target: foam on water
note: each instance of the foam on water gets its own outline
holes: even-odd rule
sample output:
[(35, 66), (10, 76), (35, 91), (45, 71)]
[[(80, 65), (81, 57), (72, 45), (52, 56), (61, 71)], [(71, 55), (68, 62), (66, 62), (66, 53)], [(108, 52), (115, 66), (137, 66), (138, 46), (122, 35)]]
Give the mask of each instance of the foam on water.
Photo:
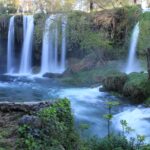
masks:
[(150, 141), (150, 134), (149, 130), (150, 124), (150, 108), (136, 107), (129, 107), (131, 108), (127, 108), (122, 112), (120, 113), (115, 115), (113, 119), (113, 123), (117, 130), (122, 131), (122, 127), (120, 123), (121, 120), (126, 120), (128, 124), (128, 126), (135, 130), (135, 131), (132, 132), (128, 135), (127, 136), (128, 138), (132, 137), (136, 137), (136, 135), (142, 135), (146, 136), (146, 140), (147, 142)]
[(61, 95), (61, 97), (75, 98), (76, 100), (85, 101), (91, 103), (95, 103), (99, 101), (100, 101), (99, 96), (103, 96), (106, 94), (102, 92), (99, 92), (99, 87), (95, 87), (97, 88), (70, 88), (61, 90), (59, 94)]

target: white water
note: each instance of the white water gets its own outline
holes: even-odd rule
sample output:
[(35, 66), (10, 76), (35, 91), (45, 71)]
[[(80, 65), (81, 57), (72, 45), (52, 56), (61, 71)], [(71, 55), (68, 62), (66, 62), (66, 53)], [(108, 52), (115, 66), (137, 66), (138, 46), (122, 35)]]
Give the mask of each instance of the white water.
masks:
[(24, 75), (28, 75), (32, 73), (31, 63), (32, 59), (31, 61), (32, 57), (32, 44), (33, 38), (34, 24), (34, 20), (33, 16), (26, 16), (23, 18), (24, 32), (24, 40), (23, 45), (21, 58), (21, 62), (20, 67), (19, 74)]
[(142, 5), (141, 6), (143, 10), (148, 8), (148, 4), (147, 0), (142, 0)]
[(54, 15), (52, 15), (46, 20), (45, 24), (45, 28), (43, 36), (43, 40), (42, 55), (41, 70), (41, 74), (42, 74), (46, 73), (50, 71), (50, 65), (49, 63), (51, 58), (50, 54), (50, 50), (51, 50), (53, 49), (49, 46), (53, 44), (50, 44), (51, 41), (49, 40), (51, 40), (50, 37), (50, 27), (53, 22), (54, 18), (55, 18)]
[(125, 72), (128, 73), (135, 72), (139, 72), (141, 70), (139, 61), (138, 60), (136, 56), (136, 52), (138, 40), (140, 31), (139, 27), (139, 23), (137, 23), (134, 28), (133, 31), (130, 44), (129, 54), (128, 58), (127, 65)]
[[(62, 40), (61, 47), (60, 49), (58, 41), (60, 34), (59, 36), (58, 27), (57, 20), (59, 19), (60, 15), (51, 15), (46, 21), (45, 25), (45, 29), (43, 35), (43, 41), (41, 66), (41, 70), (40, 74), (51, 73), (61, 73), (65, 71), (66, 52), (66, 27), (67, 21), (66, 17), (62, 17), (62, 26), (61, 24), (62, 32)], [(61, 52), (61, 57), (59, 61), (59, 55), (58, 51), (60, 50)]]
[(10, 19), (9, 26), (8, 37), (7, 52), (7, 73), (10, 74), (14, 73), (14, 65), (15, 67), (14, 60), (14, 18), (16, 17), (12, 16)]
[[(86, 123), (90, 125), (89, 128), (90, 133), (86, 134), (88, 135), (90, 134), (100, 136), (105, 136), (107, 133), (107, 128), (106, 130), (107, 125), (107, 121), (103, 118), (103, 115), (107, 113), (107, 108), (106, 103), (111, 100), (111, 101), (116, 99), (117, 98), (110, 97), (107, 93), (103, 92), (99, 92), (99, 88), (65, 88), (61, 90), (60, 89), (59, 96), (60, 98), (65, 97), (69, 98), (71, 102), (71, 105), (73, 113), (77, 123)], [(122, 120), (126, 120), (128, 124), (128, 126), (135, 130), (134, 131), (128, 134), (126, 134), (127, 138), (134, 137), (136, 138), (136, 135), (142, 135), (146, 136), (146, 142), (150, 142), (150, 134), (149, 130), (150, 124), (150, 110), (149, 108), (145, 108), (141, 106), (136, 106), (138, 107), (128, 105), (128, 106), (124, 105), (123, 106), (119, 106), (119, 108), (113, 108), (113, 112), (112, 127), (113, 130), (117, 131), (117, 133), (122, 131), (122, 127), (120, 121)], [(57, 93), (56, 91), (55, 94)]]
[(128, 139), (129, 138), (134, 137), (135, 139), (137, 135), (144, 135), (146, 138), (146, 142), (149, 142), (150, 140), (150, 132), (147, 131), (149, 131), (150, 121), (150, 110), (149, 108), (145, 108), (138, 106), (140, 107), (133, 107), (125, 108), (125, 110), (124, 111), (120, 113), (115, 115), (113, 119), (113, 125), (115, 125), (116, 129), (122, 131), (122, 127), (120, 123), (121, 120), (126, 120), (128, 124), (128, 126), (132, 128), (133, 129), (135, 130), (129, 134), (127, 134)]
[(65, 17), (63, 17), (62, 24), (62, 50), (61, 59), (61, 63), (60, 68), (61, 72), (64, 72), (65, 70), (65, 65), (66, 61), (65, 63), (66, 59), (66, 32), (67, 18)]

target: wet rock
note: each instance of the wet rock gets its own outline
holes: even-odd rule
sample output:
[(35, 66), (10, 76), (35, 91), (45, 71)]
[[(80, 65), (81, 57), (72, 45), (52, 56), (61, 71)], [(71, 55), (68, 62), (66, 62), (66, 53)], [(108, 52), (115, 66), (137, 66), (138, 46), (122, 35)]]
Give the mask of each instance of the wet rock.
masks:
[(42, 76), (44, 77), (51, 78), (60, 78), (64, 75), (57, 73), (46, 73)]
[(103, 83), (104, 88), (109, 91), (113, 91), (122, 93), (123, 89), (124, 86), (126, 81), (127, 81), (127, 75), (123, 73), (118, 73), (120, 72), (117, 73), (116, 71), (116, 73), (109, 75), (108, 76), (104, 78)]
[(30, 114), (29, 113), (31, 112), (38, 111), (43, 108), (48, 107), (53, 103), (51, 102), (34, 102), (18, 103), (17, 103), (4, 102), (0, 103), (0, 112), (22, 112)]
[(25, 115), (18, 121), (18, 125), (22, 126), (25, 125), (36, 128), (40, 128), (42, 124), (42, 123), (39, 117), (31, 115)]

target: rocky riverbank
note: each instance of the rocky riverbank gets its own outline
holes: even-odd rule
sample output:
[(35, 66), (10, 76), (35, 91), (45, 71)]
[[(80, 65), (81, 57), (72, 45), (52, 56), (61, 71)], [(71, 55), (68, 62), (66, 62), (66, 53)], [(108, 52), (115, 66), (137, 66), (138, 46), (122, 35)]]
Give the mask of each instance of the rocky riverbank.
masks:
[[(21, 103), (17, 103), (1, 102), (0, 105), (0, 149), (3, 150), (13, 150), (17, 149), (18, 132), (19, 124), (19, 120), (23, 122), (23, 120), (21, 120), (21, 118), (25, 118), (24, 119), (24, 123), (30, 122), (29, 121), (33, 123), (34, 118), (32, 117), (30, 117), (41, 109), (43, 109), (48, 107), (53, 103), (49, 102), (41, 102)], [(26, 119), (25, 117), (22, 116), (26, 116)]]
[(150, 81), (148, 79), (148, 74), (146, 73), (132, 73), (128, 75), (123, 73), (122, 73), (115, 75), (116, 74), (112, 75), (112, 74), (105, 77), (102, 83), (105, 90), (110, 91), (117, 92), (121, 94), (131, 100), (131, 102), (136, 103), (141, 103), (146, 102), (147, 104), (147, 100), (150, 96)]

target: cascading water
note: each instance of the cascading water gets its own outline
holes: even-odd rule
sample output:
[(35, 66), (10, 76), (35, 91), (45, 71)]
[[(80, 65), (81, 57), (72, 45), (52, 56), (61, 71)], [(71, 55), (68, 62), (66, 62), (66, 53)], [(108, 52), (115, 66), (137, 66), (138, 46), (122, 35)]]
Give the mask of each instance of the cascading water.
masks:
[(148, 8), (148, 4), (147, 0), (142, 0), (142, 4), (141, 5), (142, 9), (147, 9)]
[(46, 20), (44, 33), (43, 37), (43, 41), (42, 54), (42, 58), (41, 69), (41, 73), (43, 74), (47, 72), (49, 72), (50, 69), (48, 68), (50, 67), (49, 64), (50, 54), (49, 49), (51, 48), (49, 43), (50, 41), (50, 27), (53, 21), (54, 17), (54, 15), (52, 15)]
[(137, 23), (134, 28), (131, 39), (130, 49), (129, 50), (129, 54), (128, 58), (127, 65), (125, 72), (127, 73), (136, 72), (140, 71), (140, 65), (137, 58), (136, 57), (136, 52), (137, 44), (139, 36), (140, 29), (139, 28), (139, 23)]
[[(41, 68), (41, 72), (42, 76), (44, 73), (60, 73), (64, 72), (65, 68), (66, 50), (66, 27), (67, 21), (66, 17), (62, 17), (62, 26), (61, 24), (62, 32), (62, 36), (61, 34), (62, 39), (61, 48), (58, 47), (60, 46), (59, 45), (58, 40), (59, 42), (58, 36), (59, 38), (58, 26), (57, 21), (60, 16), (61, 15), (52, 15), (46, 20), (45, 27), (45, 28), (43, 36), (43, 40), (42, 55)], [(61, 49), (61, 57), (59, 61), (59, 53), (57, 52)]]
[(19, 73), (19, 74), (24, 75), (32, 74), (31, 73), (32, 71), (31, 66), (32, 50), (33, 33), (34, 29), (34, 20), (33, 16), (24, 16), (23, 21), (24, 36), (23, 49), (22, 47), (21, 63)]
[(65, 71), (65, 67), (66, 53), (66, 32), (67, 18), (65, 17), (63, 17), (62, 24), (62, 50), (61, 59), (61, 63), (60, 68), (61, 72), (64, 72)]
[(12, 16), (10, 19), (9, 26), (8, 37), (7, 52), (7, 73), (10, 74), (14, 73), (14, 64), (15, 66), (14, 61), (14, 20), (15, 16)]

